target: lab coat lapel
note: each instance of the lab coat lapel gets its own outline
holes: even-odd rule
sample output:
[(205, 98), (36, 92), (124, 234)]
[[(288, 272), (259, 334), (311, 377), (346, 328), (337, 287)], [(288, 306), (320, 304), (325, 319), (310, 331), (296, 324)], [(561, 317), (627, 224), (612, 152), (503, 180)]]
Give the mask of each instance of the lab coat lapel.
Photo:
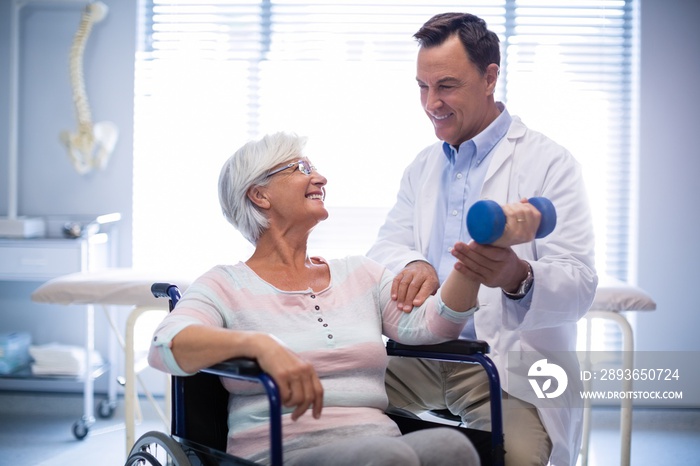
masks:
[(512, 195), (517, 197), (517, 193), (510, 192), (514, 186), (511, 177), (512, 173), (505, 175), (500, 174), (507, 169), (512, 171), (513, 157), (517, 142), (525, 133), (525, 128), (520, 119), (514, 115), (511, 125), (506, 134), (493, 150), (492, 159), (489, 165), (482, 189), (481, 196), (482, 199), (490, 199), (502, 204), (513, 202)]
[(441, 157), (444, 157), (441, 144), (436, 144), (436, 151), (432, 153), (428, 163), (426, 163), (422, 187), (419, 192), (418, 203), (416, 211), (416, 220), (421, 219), (413, 224), (419, 225), (418, 232), (415, 238), (416, 247), (424, 256), (427, 255), (431, 232), (436, 211), (435, 208), (440, 187), (441, 177)]

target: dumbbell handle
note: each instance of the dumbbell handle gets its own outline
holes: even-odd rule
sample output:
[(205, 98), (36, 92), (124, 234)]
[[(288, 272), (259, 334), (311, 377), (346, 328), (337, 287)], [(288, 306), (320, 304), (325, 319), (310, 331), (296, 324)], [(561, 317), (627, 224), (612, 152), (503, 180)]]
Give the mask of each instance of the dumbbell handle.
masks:
[[(477, 243), (484, 244), (492, 244), (498, 240), (504, 234), (506, 222), (506, 217), (501, 206), (493, 200), (481, 200), (472, 205), (468, 212), (466, 221), (468, 230), (470, 235)], [(542, 197), (532, 197), (527, 201), (540, 211), (541, 215), (541, 220), (536, 233), (536, 238), (543, 238), (553, 231), (556, 225), (557, 218), (556, 211), (552, 203), (549, 199)]]

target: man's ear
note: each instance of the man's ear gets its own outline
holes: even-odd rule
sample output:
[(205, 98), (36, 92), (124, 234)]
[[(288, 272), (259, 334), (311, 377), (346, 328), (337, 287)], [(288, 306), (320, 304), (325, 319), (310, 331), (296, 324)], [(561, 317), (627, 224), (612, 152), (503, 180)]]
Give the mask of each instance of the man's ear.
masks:
[(247, 193), (247, 197), (257, 206), (262, 209), (267, 209), (271, 206), (268, 198), (267, 193), (264, 187), (258, 186), (253, 186), (248, 189)]
[(494, 63), (487, 66), (485, 75), (487, 87), (486, 89), (488, 95), (494, 94), (497, 82), (500, 69), (498, 65)]

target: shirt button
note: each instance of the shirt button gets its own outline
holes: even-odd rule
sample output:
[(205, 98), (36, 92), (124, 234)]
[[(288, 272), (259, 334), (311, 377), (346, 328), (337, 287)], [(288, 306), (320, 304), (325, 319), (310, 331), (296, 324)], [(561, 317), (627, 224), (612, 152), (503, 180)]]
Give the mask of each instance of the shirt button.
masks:
[(310, 296), (313, 300), (316, 296), (317, 295), (312, 294)]
[(333, 339), (333, 335), (328, 335), (328, 339)]
[(457, 173), (456, 178), (458, 179), (462, 179), (463, 177), (462, 173)]
[(452, 213), (453, 216), (457, 216), (458, 215), (458, 211), (457, 210), (453, 210)]
[(318, 322), (323, 322), (323, 319), (322, 318), (318, 318)]
[(448, 253), (451, 253), (453, 249), (453, 247), (448, 247), (447, 250)]
[(323, 324), (323, 327), (328, 327), (328, 324)]
[(318, 310), (320, 309), (320, 306), (316, 305), (318, 306), (315, 306), (315, 309)]

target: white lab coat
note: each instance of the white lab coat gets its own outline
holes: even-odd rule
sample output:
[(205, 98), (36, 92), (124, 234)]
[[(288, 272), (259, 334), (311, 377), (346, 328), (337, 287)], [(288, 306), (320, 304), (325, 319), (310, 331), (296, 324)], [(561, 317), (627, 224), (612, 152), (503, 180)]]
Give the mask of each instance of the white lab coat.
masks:
[[(480, 310), (474, 315), (477, 338), (486, 340), (492, 348), (490, 356), (498, 368), (504, 390), (508, 393), (508, 375), (505, 369), (509, 352), (536, 351), (546, 354), (553, 351), (575, 351), (577, 321), (589, 310), (598, 283), (594, 265), (594, 242), (592, 222), (580, 166), (568, 151), (541, 134), (527, 128), (518, 117), (514, 117), (506, 136), (495, 146), (480, 197), (493, 200), (501, 204), (518, 202), (523, 197), (544, 196), (551, 200), (557, 212), (557, 226), (551, 234), (534, 242), (512, 247), (520, 258), (529, 261), (535, 277), (530, 306), (525, 310), (517, 302), (504, 296), (501, 289), (482, 286), (479, 295)], [(398, 273), (409, 262), (427, 257), (440, 179), (440, 161), (444, 156), (440, 141), (422, 151), (405, 171), (396, 203), (379, 232), (378, 240), (367, 255)], [(539, 409), (541, 418), (553, 444), (550, 465), (575, 465), (581, 443), (582, 409)], [(574, 392), (563, 395), (573, 397)]]

